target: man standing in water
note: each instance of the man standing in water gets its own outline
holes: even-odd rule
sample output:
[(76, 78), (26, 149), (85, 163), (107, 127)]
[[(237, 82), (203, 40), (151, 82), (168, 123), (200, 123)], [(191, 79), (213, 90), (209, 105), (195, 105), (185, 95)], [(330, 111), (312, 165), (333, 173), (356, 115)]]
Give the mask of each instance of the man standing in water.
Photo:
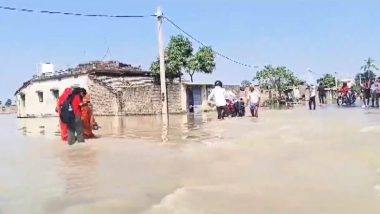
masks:
[(68, 145), (72, 145), (77, 141), (80, 143), (85, 142), (84, 138), (83, 129), (81, 118), (81, 96), (82, 90), (79, 88), (74, 88), (71, 97), (72, 95), (72, 100), (71, 104), (73, 113), (75, 117), (73, 123), (68, 125), (69, 132), (68, 139)]
[(375, 107), (375, 103), (377, 94), (376, 91), (377, 85), (376, 85), (377, 83), (373, 80), (372, 80), (370, 85), (371, 101), (372, 105), (370, 106), (373, 108)]
[(370, 85), (371, 81), (370, 79), (366, 79), (368, 80), (364, 83), (363, 88), (363, 94), (364, 100), (363, 98), (364, 107), (367, 108), (369, 107), (369, 104), (371, 96), (371, 92)]
[(318, 87), (318, 90), (319, 102), (321, 105), (323, 104), (327, 104), (325, 102), (326, 94), (325, 89), (322, 83), (320, 83)]
[(224, 111), (226, 107), (226, 92), (221, 81), (217, 80), (215, 83), (215, 87), (211, 92), (208, 98), (208, 101), (211, 102), (211, 100), (214, 100), (217, 110), (219, 120), (224, 119)]
[(309, 104), (309, 110), (315, 110), (316, 108), (316, 89), (314, 85), (315, 84), (311, 84), (311, 85), (309, 89), (310, 93)]
[(251, 85), (250, 88), (250, 92), (248, 94), (248, 100), (252, 117), (254, 117), (258, 118), (258, 111), (260, 99), (260, 95), (257, 89), (256, 91), (253, 85)]

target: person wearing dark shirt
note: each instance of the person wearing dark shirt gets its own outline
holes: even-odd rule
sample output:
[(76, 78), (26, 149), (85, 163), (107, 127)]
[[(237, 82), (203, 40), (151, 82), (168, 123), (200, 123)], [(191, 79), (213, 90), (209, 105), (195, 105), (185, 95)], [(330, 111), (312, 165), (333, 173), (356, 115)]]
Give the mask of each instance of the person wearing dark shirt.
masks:
[(371, 95), (371, 90), (370, 88), (371, 84), (371, 80), (367, 80), (364, 84), (363, 87), (364, 101), (363, 99), (364, 105), (364, 106), (368, 108), (369, 106)]
[(326, 100), (325, 100), (326, 98), (326, 94), (324, 86), (321, 84), (319, 84), (317, 91), (318, 91), (318, 95), (320, 104), (326, 104)]
[(79, 88), (74, 88), (72, 94), (73, 97), (72, 102), (72, 107), (75, 118), (74, 122), (68, 126), (69, 131), (68, 142), (69, 145), (73, 145), (77, 140), (80, 143), (85, 142), (84, 138), (82, 122), (81, 117), (81, 89)]

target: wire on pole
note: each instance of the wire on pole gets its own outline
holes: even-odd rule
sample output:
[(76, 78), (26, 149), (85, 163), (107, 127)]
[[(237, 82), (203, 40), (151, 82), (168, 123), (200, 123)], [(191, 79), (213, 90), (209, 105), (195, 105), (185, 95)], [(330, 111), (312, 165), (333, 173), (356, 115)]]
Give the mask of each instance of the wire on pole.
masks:
[(0, 9), (4, 10), (21, 12), (30, 13), (37, 13), (54, 15), (58, 15), (75, 16), (91, 17), (110, 18), (141, 18), (154, 16), (156, 15), (120, 15), (100, 14), (87, 14), (71, 12), (54, 11), (44, 10), (37, 10), (31, 9), (19, 8), (4, 6), (0, 6)]
[[(56, 11), (44, 10), (40, 10), (21, 8), (12, 7), (6, 6), (1, 6), (0, 4), (0, 10), (5, 10), (18, 12), (31, 13), (37, 13), (53, 15), (78, 16), (85, 17), (111, 18), (136, 18), (153, 17), (157, 17), (157, 14), (153, 15), (121, 15), (99, 14), (89, 14), (70, 12)], [(180, 31), (203, 47), (208, 47), (208, 46), (187, 32), (179, 26), (173, 21), (167, 17), (163, 16), (163, 19), (167, 21), (176, 28)], [(237, 60), (227, 56), (217, 51), (213, 50), (214, 54), (215, 54), (225, 59), (234, 63), (242, 66), (245, 67), (257, 69), (259, 67), (256, 65), (252, 65), (245, 63), (241, 62)]]
[[(166, 20), (172, 25), (188, 37), (192, 39), (192, 40), (196, 42), (200, 45), (204, 47), (207, 47), (207, 45), (202, 42), (183, 29), (170, 19), (169, 18), (164, 16), (165, 21)], [(213, 51), (214, 53), (219, 56), (234, 63), (245, 67), (252, 68), (257, 68), (257, 66), (252, 65), (240, 62), (225, 55), (221, 53), (214, 50)]]

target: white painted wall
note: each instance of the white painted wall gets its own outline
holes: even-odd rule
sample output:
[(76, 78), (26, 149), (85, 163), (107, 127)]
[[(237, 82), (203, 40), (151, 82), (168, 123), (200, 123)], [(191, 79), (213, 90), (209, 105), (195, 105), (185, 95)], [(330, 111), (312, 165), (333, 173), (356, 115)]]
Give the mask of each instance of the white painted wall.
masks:
[[(35, 117), (52, 116), (56, 116), (55, 108), (57, 101), (55, 98), (51, 89), (58, 89), (60, 96), (66, 88), (74, 86), (78, 86), (84, 88), (88, 91), (88, 85), (89, 79), (87, 75), (81, 75), (76, 78), (74, 76), (60, 79), (62, 80), (55, 79), (51, 80), (36, 81), (32, 83), (28, 86), (20, 91), (20, 93), (16, 95), (16, 98), (18, 110), (18, 117)], [(37, 91), (43, 92), (43, 102), (40, 102)], [(22, 105), (21, 94), (25, 94), (25, 105)]]

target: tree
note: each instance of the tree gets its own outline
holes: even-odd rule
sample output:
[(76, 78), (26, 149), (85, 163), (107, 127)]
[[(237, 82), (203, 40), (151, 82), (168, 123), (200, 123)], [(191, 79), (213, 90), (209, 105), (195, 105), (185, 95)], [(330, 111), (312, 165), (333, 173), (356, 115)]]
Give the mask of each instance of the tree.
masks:
[(363, 73), (358, 73), (355, 77), (355, 82), (358, 86), (359, 85), (367, 80), (375, 79), (376, 78), (376, 74), (374, 72), (370, 71), (366, 71)]
[(266, 65), (268, 66), (264, 66), (264, 69), (257, 72), (257, 73), (253, 80), (258, 80), (259, 84), (263, 87), (278, 92), (279, 96), (290, 86), (292, 86), (299, 85), (301, 82), (295, 75), (292, 71), (283, 66), (278, 67), (274, 67), (271, 65)]
[[(159, 58), (158, 58), (151, 64), (150, 69), (151, 73), (152, 71), (152, 75), (156, 84), (160, 84), (160, 65)], [(166, 54), (165, 57), (165, 73), (166, 79), (168, 79), (172, 83), (175, 78), (179, 78), (179, 74), (168, 65), (168, 58)]]
[(0, 101), (0, 107), (2, 105), (2, 101)]
[[(215, 55), (213, 50), (209, 47), (203, 47), (198, 50), (198, 52), (193, 55), (193, 50), (192, 43), (185, 37), (181, 35), (171, 37), (167, 48), (165, 50), (165, 59), (166, 77), (172, 81), (177, 77), (181, 83), (181, 77), (184, 71), (190, 75), (191, 81), (193, 81), (193, 76), (195, 72), (210, 73), (214, 70), (215, 66)], [(150, 69), (154, 76), (156, 81), (156, 83), (159, 78), (159, 59), (157, 59), (151, 64)]]
[(7, 99), (6, 103), (5, 101), (5, 106), (8, 107), (9, 107), (13, 104), (12, 103), (11, 99)]
[(172, 71), (172, 72), (176, 73), (179, 78), (181, 83), (182, 70), (185, 70), (188, 64), (189, 59), (192, 55), (193, 49), (191, 41), (187, 38), (181, 35), (177, 35), (172, 37), (171, 38), (167, 48), (168, 62), (167, 60), (168, 66)]
[(249, 87), (251, 85), (251, 81), (247, 80), (243, 80), (241, 83), (241, 87), (244, 88)]
[(376, 61), (369, 57), (366, 61), (365, 59), (365, 64), (360, 69), (364, 71), (363, 75), (364, 74), (365, 79), (374, 79), (376, 76), (374, 72), (377, 70), (379, 70), (379, 68), (373, 63)]
[(317, 84), (318, 83), (324, 86), (324, 87), (331, 88), (335, 87), (336, 83), (336, 81), (335, 77), (331, 74), (325, 74), (324, 76), (317, 80)]
[(193, 76), (196, 72), (208, 74), (211, 74), (215, 68), (215, 56), (214, 52), (211, 47), (201, 47), (197, 52), (195, 55), (190, 58), (186, 67), (186, 71), (189, 75), (191, 80), (192, 83), (193, 81)]

